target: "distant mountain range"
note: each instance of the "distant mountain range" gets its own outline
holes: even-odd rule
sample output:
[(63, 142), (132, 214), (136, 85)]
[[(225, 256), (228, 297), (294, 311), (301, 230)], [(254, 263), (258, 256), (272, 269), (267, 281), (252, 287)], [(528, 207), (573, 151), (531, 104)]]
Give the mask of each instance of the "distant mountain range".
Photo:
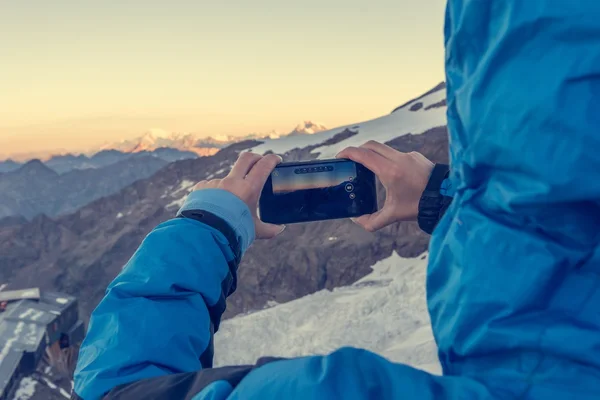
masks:
[(143, 151), (153, 151), (159, 148), (170, 148), (188, 152), (192, 152), (200, 156), (214, 155), (217, 151), (234, 143), (250, 140), (274, 139), (286, 136), (308, 135), (327, 130), (326, 126), (310, 121), (304, 121), (296, 126), (292, 131), (282, 134), (275, 131), (264, 133), (255, 133), (243, 136), (230, 136), (205, 137), (201, 138), (191, 133), (185, 133), (171, 132), (159, 129), (151, 129), (139, 137), (115, 143), (111, 143), (101, 146), (100, 150), (112, 149), (127, 153), (135, 153)]
[[(53, 156), (46, 161), (32, 160), (28, 162), (37, 161), (43, 164), (50, 169), (59, 174), (63, 174), (71, 171), (103, 168), (127, 160), (154, 158), (169, 163), (175, 161), (193, 158), (198, 158), (197, 154), (193, 152), (179, 150), (165, 147), (166, 148), (158, 148), (152, 151), (142, 151), (135, 153), (128, 153), (116, 150), (102, 150), (90, 156), (82, 154), (77, 155), (69, 154)], [(5, 161), (0, 162), (0, 173), (6, 173), (16, 171), (28, 164), (26, 163), (19, 163), (9, 159)]]
[[(291, 132), (280, 134), (274, 131), (268, 133), (254, 134), (243, 136), (221, 136), (200, 138), (193, 134), (185, 133), (170, 132), (158, 129), (152, 129), (138, 137), (104, 145), (86, 154), (73, 154), (55, 155), (42, 162), (51, 169), (60, 174), (75, 170), (80, 170), (94, 168), (101, 168), (134, 157), (142, 157), (151, 156), (168, 162), (213, 155), (221, 149), (235, 143), (250, 140), (274, 139), (286, 136), (311, 135), (326, 130), (324, 125), (308, 121), (304, 121), (296, 126)], [(0, 173), (15, 171), (25, 164), (9, 159), (0, 163)]]
[[(124, 187), (140, 179), (148, 177), (169, 163), (158, 157), (145, 154), (116, 161), (108, 165), (85, 169), (74, 169), (61, 175), (38, 160), (32, 160), (13, 171), (0, 174), (0, 218), (10, 216), (21, 216), (29, 219), (41, 214), (56, 216), (71, 212), (95, 200), (115, 193)], [(105, 154), (106, 160), (112, 160), (109, 154)]]
[(209, 156), (238, 141), (261, 137), (265, 140), (284, 136), (295, 137), (302, 135), (310, 135), (326, 129), (321, 125), (306, 121), (285, 135), (269, 134), (254, 134), (243, 137), (196, 138), (190, 134), (171, 133), (153, 130), (137, 138), (114, 144), (98, 151), (91, 155), (78, 155), (68, 154), (54, 156), (44, 161), (35, 159), (24, 163), (18, 163), (12, 160), (0, 162), (0, 218), (11, 216), (21, 216), (29, 219), (41, 214), (55, 217), (75, 210), (97, 199), (114, 193), (137, 180), (148, 177), (164, 166), (175, 161), (197, 158), (201, 155)]

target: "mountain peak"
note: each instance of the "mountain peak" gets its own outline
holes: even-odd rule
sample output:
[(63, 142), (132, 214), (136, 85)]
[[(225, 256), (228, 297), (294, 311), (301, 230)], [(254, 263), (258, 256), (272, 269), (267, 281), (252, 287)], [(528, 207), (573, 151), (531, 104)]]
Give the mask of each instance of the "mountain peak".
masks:
[(307, 120), (306, 120), (296, 126), (295, 129), (288, 135), (308, 134), (312, 134), (327, 130), (327, 128), (323, 124), (317, 123)]
[(18, 163), (13, 160), (9, 158), (4, 161), (0, 161), (0, 173), (9, 172), (16, 170), (21, 167), (22, 164)]
[(29, 161), (19, 168), (14, 173), (22, 175), (26, 175), (40, 177), (49, 176), (47, 177), (59, 175), (56, 172), (47, 166), (41, 161), (38, 159), (34, 159)]

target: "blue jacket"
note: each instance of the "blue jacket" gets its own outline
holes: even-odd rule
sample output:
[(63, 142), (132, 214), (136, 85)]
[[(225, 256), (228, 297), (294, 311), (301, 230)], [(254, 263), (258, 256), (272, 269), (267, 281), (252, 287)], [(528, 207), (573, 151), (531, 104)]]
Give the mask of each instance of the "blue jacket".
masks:
[(208, 224), (192, 218), (178, 218), (159, 225), (148, 237), (109, 288), (91, 318), (88, 335), (83, 343), (75, 376), (75, 394), (86, 400), (106, 398), (269, 399), (545, 399), (600, 399), (600, 109), (600, 2), (596, 0), (449, 0), (445, 29), (448, 117), (454, 200), (431, 238), (427, 286), (429, 310), (444, 376), (434, 376), (387, 360), (361, 349), (343, 348), (329, 355), (283, 360), (262, 360), (258, 365), (212, 370), (212, 333), (217, 329), (225, 298), (235, 286), (236, 264), (253, 239), (253, 227), (248, 208), (234, 195), (209, 189), (191, 194), (181, 212), (203, 210), (213, 217)]

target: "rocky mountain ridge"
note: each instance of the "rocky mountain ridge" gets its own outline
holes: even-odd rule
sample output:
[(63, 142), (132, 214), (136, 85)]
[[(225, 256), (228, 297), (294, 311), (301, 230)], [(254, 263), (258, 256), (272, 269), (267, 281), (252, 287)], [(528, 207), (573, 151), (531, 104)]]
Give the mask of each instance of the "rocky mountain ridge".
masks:
[[(0, 223), (0, 280), (15, 288), (34, 286), (62, 291), (76, 295), (80, 300), (83, 315), (88, 316), (102, 296), (107, 285), (127, 261), (148, 232), (163, 220), (171, 219), (196, 180), (224, 177), (241, 151), (282, 152), (285, 161), (326, 157), (344, 147), (372, 137), (402, 151), (420, 151), (434, 161), (447, 162), (447, 134), (445, 126), (445, 105), (436, 105), (445, 94), (442, 88), (420, 100), (425, 106), (411, 111), (411, 104), (389, 115), (370, 121), (312, 135), (309, 146), (306, 138), (265, 141), (247, 141), (228, 146), (212, 156), (179, 161), (168, 165), (149, 178), (137, 181), (114, 194), (97, 200), (73, 213), (56, 218), (41, 215), (27, 222), (14, 218), (8, 223)], [(262, 308), (270, 301), (282, 303), (316, 291), (350, 284), (369, 273), (371, 265), (395, 252), (402, 256), (416, 256), (426, 250), (428, 239), (413, 222), (396, 224), (375, 233), (369, 233), (347, 220), (292, 225), (280, 236), (270, 241), (257, 241), (246, 254), (239, 269), (238, 291), (229, 299), (226, 317)], [(379, 187), (379, 195), (383, 197), (383, 189)]]

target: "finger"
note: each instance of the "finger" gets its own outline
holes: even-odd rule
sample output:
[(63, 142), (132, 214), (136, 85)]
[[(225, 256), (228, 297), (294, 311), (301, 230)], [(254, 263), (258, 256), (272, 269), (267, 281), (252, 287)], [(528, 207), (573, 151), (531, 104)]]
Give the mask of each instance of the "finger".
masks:
[(363, 165), (377, 175), (380, 176), (390, 162), (386, 158), (375, 152), (369, 149), (353, 147), (348, 147), (336, 155), (336, 158), (347, 158)]
[(255, 220), (256, 237), (259, 239), (270, 239), (280, 234), (285, 230), (286, 226), (284, 225), (277, 225), (273, 224), (265, 223), (259, 220)]
[(359, 147), (369, 149), (373, 151), (390, 160), (393, 160), (400, 152), (389, 146), (372, 140), (370, 140)]
[(249, 152), (244, 152), (240, 154), (238, 159), (234, 165), (228, 176), (234, 178), (243, 179), (257, 162), (263, 158), (261, 155)]
[(214, 179), (209, 181), (205, 184), (205, 188), (218, 188), (221, 182), (221, 179)]
[(374, 232), (394, 222), (394, 219), (390, 208), (385, 207), (375, 213), (371, 214), (364, 215), (353, 219), (353, 223), (354, 222), (361, 226), (366, 230), (370, 232)]
[(245, 179), (251, 183), (253, 187), (260, 187), (261, 190), (269, 176), (277, 165), (282, 162), (282, 158), (279, 156), (274, 154), (270, 154), (263, 157), (254, 165), (247, 175)]
[(221, 179), (213, 179), (215, 180), (206, 181), (206, 180), (198, 182), (195, 186), (194, 185), (193, 191), (210, 188), (218, 188), (221, 182)]
[(205, 186), (207, 182), (206, 180), (202, 180), (195, 184), (194, 188), (193, 186), (193, 191), (203, 189)]

